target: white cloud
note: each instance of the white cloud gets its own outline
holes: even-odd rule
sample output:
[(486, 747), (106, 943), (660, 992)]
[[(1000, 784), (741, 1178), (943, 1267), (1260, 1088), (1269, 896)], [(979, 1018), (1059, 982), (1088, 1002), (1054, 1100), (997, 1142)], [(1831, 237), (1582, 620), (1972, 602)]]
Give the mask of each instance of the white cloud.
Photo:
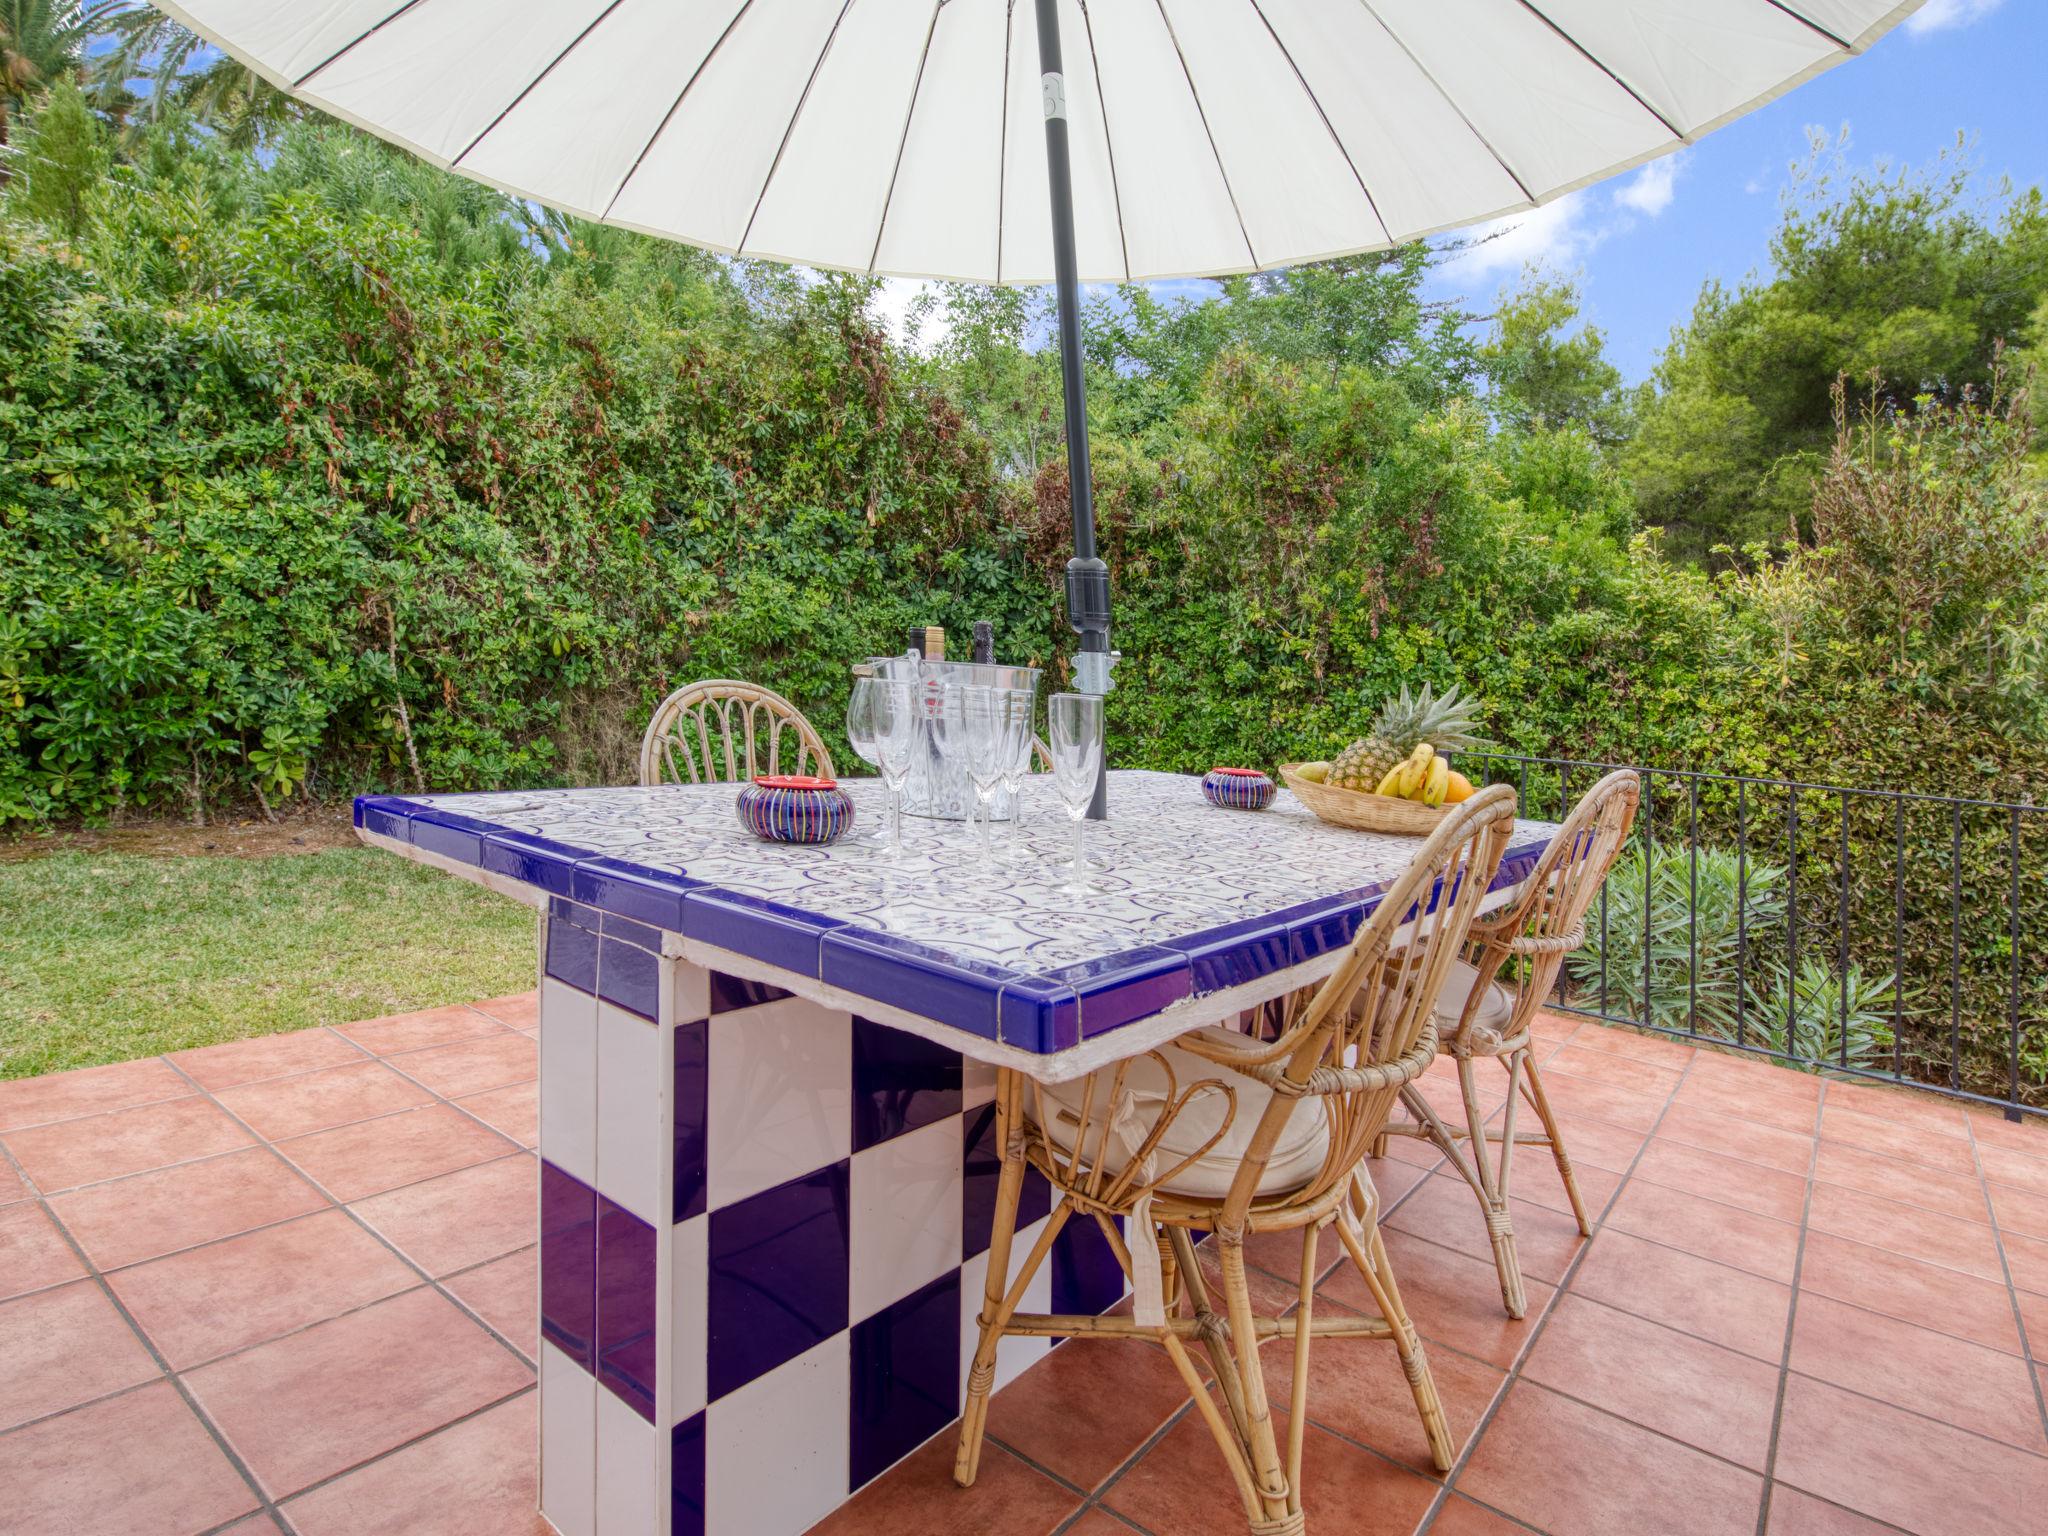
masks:
[(1971, 25), (1999, 9), (2004, 0), (1928, 0), (1927, 4), (1908, 18), (1904, 24), (1905, 31), (1917, 36)]
[(1463, 238), (1471, 242), (1440, 269), (1447, 280), (1473, 283), (1503, 273), (1518, 272), (1531, 265), (1555, 268), (1572, 268), (1606, 237), (1608, 229), (1591, 227), (1588, 216), (1592, 208), (1583, 189), (1534, 210), (1512, 214), (1469, 229)]
[(934, 288), (934, 284), (921, 279), (885, 278), (872, 304), (873, 312), (884, 325), (893, 341), (900, 345), (914, 345), (920, 352), (931, 353), (944, 338), (948, 329), (948, 322), (942, 307), (934, 304), (922, 316), (914, 337), (911, 330), (912, 310), (918, 299)]
[(1676, 183), (1684, 161), (1683, 154), (1671, 154), (1645, 164), (1637, 173), (1616, 189), (1613, 199), (1616, 206), (1654, 218), (1664, 212), (1674, 200)]

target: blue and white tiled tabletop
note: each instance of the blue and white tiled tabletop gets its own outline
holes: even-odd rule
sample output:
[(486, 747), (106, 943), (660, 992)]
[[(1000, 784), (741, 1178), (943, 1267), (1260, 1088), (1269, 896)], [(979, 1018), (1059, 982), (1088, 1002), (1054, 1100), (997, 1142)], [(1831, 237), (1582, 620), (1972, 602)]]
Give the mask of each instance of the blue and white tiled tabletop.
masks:
[[(501, 886), (507, 881), (680, 937), (684, 944), (751, 958), (774, 980), (797, 979), (961, 1032), (956, 1047), (998, 1061), (1065, 1056), (1115, 1030), (1222, 992), (1235, 1002), (1264, 977), (1294, 985), (1329, 966), (1420, 841), (1327, 827), (1283, 790), (1264, 813), (1208, 805), (1194, 777), (1126, 769), (1110, 774), (1111, 820), (1087, 827), (1092, 890), (1079, 896), (1063, 889), (1070, 828), (1043, 783), (1027, 787), (1022, 825), (996, 828), (1000, 869), (989, 872), (961, 824), (906, 818), (902, 861), (865, 836), (886, 822), (882, 787), (874, 780), (842, 780), (858, 806), (855, 834), (825, 848), (762, 844), (737, 823), (731, 784), (361, 798), (355, 823), (366, 838)], [(1555, 829), (1547, 823), (1521, 822), (1494, 886), (1503, 894), (1526, 875)]]

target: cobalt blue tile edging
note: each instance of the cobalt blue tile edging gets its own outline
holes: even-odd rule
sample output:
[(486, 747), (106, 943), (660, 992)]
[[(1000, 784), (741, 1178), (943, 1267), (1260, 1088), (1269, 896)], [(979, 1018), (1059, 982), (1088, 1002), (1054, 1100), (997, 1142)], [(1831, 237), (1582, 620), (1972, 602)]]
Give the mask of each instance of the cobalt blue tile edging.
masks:
[[(699, 940), (1037, 1054), (1050, 1054), (1156, 1013), (1175, 1002), (1239, 986), (1349, 944), (1386, 887), (1378, 882), (1273, 913), (1042, 973), (1025, 973), (959, 957), (923, 944), (757, 897), (719, 889), (680, 872), (654, 869), (394, 796), (361, 796), (353, 804), (358, 828), (524, 882), (631, 923)], [(1492, 884), (1498, 888), (1526, 879), (1548, 844), (1509, 849)]]

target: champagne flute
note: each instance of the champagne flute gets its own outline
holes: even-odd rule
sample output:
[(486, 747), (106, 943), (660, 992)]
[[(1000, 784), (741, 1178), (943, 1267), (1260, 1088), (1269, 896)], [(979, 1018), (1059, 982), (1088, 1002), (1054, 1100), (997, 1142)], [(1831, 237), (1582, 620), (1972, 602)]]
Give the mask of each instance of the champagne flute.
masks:
[(1064, 889), (1070, 893), (1088, 893), (1084, 827), (1101, 770), (1103, 751), (1103, 701), (1099, 695), (1064, 693), (1053, 695), (1048, 702), (1048, 720), (1056, 791), (1073, 825), (1074, 854), (1070, 878)]
[(986, 687), (970, 687), (961, 695), (961, 713), (965, 767), (975, 795), (981, 826), (980, 852), (983, 869), (993, 868), (991, 837), (993, 794), (1002, 780), (1007, 719), (1004, 700), (997, 690)]
[[(847, 736), (852, 749), (861, 760), (873, 768), (879, 769), (880, 762), (875, 733), (874, 716), (874, 696), (882, 680), (872, 676), (855, 677), (849, 700), (846, 719)], [(881, 843), (883, 836), (880, 827), (870, 827), (857, 834), (858, 842)]]
[(869, 705), (878, 763), (890, 800), (890, 858), (900, 862), (903, 858), (902, 825), (902, 800), (916, 752), (922, 741), (920, 699), (917, 685), (902, 681), (875, 679)]
[(1022, 813), (1021, 790), (1031, 765), (1035, 743), (1033, 724), (1035, 692), (1024, 689), (1004, 689), (997, 693), (1002, 705), (1004, 728), (1002, 742), (1001, 783), (1008, 796), (1013, 830), (1009, 837), (1006, 857), (1014, 861), (1020, 836)]

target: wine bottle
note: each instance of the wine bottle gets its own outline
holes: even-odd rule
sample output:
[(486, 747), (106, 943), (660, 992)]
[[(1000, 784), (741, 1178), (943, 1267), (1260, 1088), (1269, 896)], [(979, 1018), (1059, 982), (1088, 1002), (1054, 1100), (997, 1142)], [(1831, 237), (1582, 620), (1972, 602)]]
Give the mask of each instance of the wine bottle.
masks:
[(994, 649), (993, 624), (989, 621), (974, 621), (971, 660), (979, 665), (994, 665)]

